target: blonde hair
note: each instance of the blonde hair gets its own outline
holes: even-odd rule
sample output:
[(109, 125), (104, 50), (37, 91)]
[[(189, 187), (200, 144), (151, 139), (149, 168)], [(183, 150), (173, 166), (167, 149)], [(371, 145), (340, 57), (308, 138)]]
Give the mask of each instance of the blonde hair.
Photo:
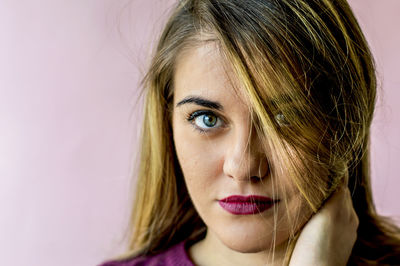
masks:
[[(372, 198), (369, 168), (369, 133), (375, 104), (376, 90), (376, 78), (373, 58), (363, 34), (346, 0), (185, 0), (177, 3), (161, 35), (149, 69), (142, 82), (146, 94), (144, 121), (142, 132), (140, 160), (136, 191), (130, 222), (128, 251), (117, 259), (121, 260), (141, 255), (156, 254), (183, 240), (199, 238), (205, 234), (206, 226), (195, 211), (186, 188), (174, 148), (170, 118), (173, 95), (173, 75), (177, 56), (185, 50), (208, 41), (215, 42), (240, 81), (251, 104), (251, 112), (254, 126), (264, 143), (265, 147), (273, 147), (272, 159), (282, 164), (272, 165), (271, 174), (287, 173), (315, 213), (346, 175), (349, 179), (349, 188), (352, 193), (353, 204), (360, 221), (357, 240), (349, 261), (355, 264), (400, 263), (400, 230), (387, 218), (379, 216), (376, 212)], [(277, 113), (282, 114), (289, 126), (283, 128), (274, 118)]]

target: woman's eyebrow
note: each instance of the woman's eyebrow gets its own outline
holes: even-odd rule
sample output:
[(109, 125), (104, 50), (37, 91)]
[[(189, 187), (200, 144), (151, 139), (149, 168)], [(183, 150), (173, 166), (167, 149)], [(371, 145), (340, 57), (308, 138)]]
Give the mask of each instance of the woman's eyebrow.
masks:
[(193, 103), (202, 106), (222, 111), (223, 109), (222, 105), (218, 102), (209, 100), (198, 96), (188, 96), (176, 104), (176, 107), (178, 107), (184, 104), (191, 103)]

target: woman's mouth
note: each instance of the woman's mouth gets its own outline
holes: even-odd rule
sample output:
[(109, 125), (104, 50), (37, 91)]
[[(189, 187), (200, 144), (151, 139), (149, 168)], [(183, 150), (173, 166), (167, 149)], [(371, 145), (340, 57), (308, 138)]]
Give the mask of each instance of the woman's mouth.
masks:
[(281, 200), (275, 200), (267, 197), (254, 195), (246, 196), (233, 195), (223, 199), (219, 201), (220, 206), (227, 211), (232, 214), (239, 215), (247, 215), (260, 213), (270, 208)]

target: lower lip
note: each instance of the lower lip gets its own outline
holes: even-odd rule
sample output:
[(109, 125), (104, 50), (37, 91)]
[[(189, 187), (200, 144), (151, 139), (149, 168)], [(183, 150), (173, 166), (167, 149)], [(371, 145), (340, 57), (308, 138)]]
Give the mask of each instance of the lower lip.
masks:
[(272, 207), (274, 204), (278, 203), (277, 201), (273, 202), (262, 202), (258, 203), (250, 202), (229, 202), (219, 201), (220, 206), (224, 209), (230, 213), (237, 215), (244, 215), (257, 214), (265, 211)]

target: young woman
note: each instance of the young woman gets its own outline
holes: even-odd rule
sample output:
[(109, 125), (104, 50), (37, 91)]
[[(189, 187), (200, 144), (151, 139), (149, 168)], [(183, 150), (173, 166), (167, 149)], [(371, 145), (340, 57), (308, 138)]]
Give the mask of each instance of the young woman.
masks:
[(146, 98), (141, 147), (141, 162), (131, 220), (130, 245), (127, 253), (103, 265), (355, 265), (400, 265), (400, 230), (388, 219), (377, 215), (372, 198), (369, 169), (369, 132), (375, 104), (376, 82), (373, 58), (358, 24), (347, 2), (342, 0), (185, 0), (178, 3), (164, 29), (149, 70), (143, 81)]

